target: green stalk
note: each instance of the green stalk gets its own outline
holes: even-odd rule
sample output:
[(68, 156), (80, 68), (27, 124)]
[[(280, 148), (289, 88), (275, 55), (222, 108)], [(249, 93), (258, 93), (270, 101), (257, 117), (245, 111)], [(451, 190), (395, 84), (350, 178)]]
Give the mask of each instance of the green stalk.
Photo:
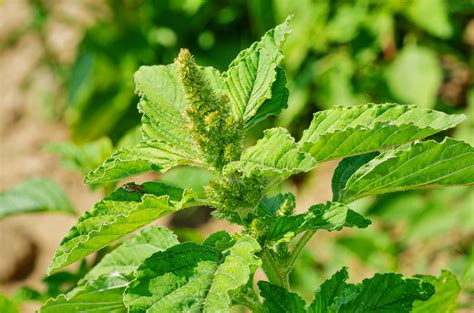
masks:
[(290, 254), (289, 258), (282, 258), (277, 255), (270, 250), (264, 248), (261, 255), (263, 269), (268, 278), (271, 283), (290, 290), (289, 280), (289, 276), (295, 264), (298, 257), (302, 251), (305, 246), (312, 237), (316, 231), (314, 230), (307, 230), (303, 235), (297, 242), (294, 247)]
[(297, 242), (291, 253), (290, 257), (287, 262), (286, 265), (286, 270), (289, 274), (293, 268), (295, 264), (298, 257), (302, 251), (304, 247), (312, 237), (315, 234), (316, 230), (307, 230), (303, 235)]
[(289, 274), (286, 270), (285, 266), (275, 258), (272, 254), (270, 250), (264, 248), (261, 255), (262, 263), (262, 267), (269, 280), (271, 283), (287, 289), (289, 289)]

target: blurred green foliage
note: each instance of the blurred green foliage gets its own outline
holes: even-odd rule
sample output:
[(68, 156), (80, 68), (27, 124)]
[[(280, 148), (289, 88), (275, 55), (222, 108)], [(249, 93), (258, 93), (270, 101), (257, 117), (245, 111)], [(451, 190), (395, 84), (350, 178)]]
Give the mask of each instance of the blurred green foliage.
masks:
[[(63, 76), (67, 90), (67, 102), (66, 119), (72, 127), (74, 141), (89, 141), (107, 135), (115, 142), (129, 129), (138, 123), (139, 117), (135, 104), (137, 100), (133, 93), (133, 73), (141, 65), (171, 63), (181, 47), (188, 47), (202, 65), (211, 65), (222, 70), (240, 50), (259, 38), (265, 31), (284, 19), (289, 14), (295, 14), (292, 24), (294, 30), (285, 47), (285, 65), (291, 97), (289, 108), (278, 119), (277, 124), (290, 127), (298, 135), (301, 120), (310, 120), (312, 112), (336, 105), (352, 105), (370, 102), (387, 102), (414, 103), (451, 112), (462, 111), (467, 105), (468, 86), (472, 80), (469, 70), (473, 63), (472, 50), (474, 46), (473, 32), (469, 19), (474, 11), (474, 6), (470, 0), (447, 1), (443, 0), (336, 0), (298, 1), (280, 0), (238, 1), (172, 0), (108, 0), (108, 12), (92, 26), (86, 29), (78, 48), (75, 65), (66, 68)], [(48, 16), (46, 1), (32, 0), (36, 4), (37, 12), (35, 26), (43, 25)]]

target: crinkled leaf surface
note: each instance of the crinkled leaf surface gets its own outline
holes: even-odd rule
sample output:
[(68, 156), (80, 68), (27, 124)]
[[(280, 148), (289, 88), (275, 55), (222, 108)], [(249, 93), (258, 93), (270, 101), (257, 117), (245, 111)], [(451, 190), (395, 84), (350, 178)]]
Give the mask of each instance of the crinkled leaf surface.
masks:
[(285, 313), (289, 312), (296, 313), (302, 313), (306, 312), (305, 307), (305, 302), (298, 294), (289, 292), (289, 291), (281, 287), (277, 286), (265, 281), (259, 281), (258, 284), (260, 291), (261, 296), (264, 298), (264, 306), (269, 312), (276, 313)]
[(338, 201), (347, 203), (366, 196), (404, 190), (460, 185), (474, 185), (474, 148), (466, 143), (447, 138), (441, 143), (433, 141), (417, 142), (406, 144), (402, 146), (382, 152), (381, 154), (359, 168), (347, 181), (343, 189), (338, 192)]
[(152, 226), (141, 231), (125, 241), (111, 252), (104, 256), (102, 260), (89, 271), (83, 279), (83, 281), (88, 281), (96, 279), (104, 275), (129, 275), (150, 256), (156, 252), (165, 250), (179, 243), (176, 236), (169, 230), (161, 227)]
[(328, 202), (325, 204), (320, 204), (310, 207), (306, 213), (296, 215), (284, 216), (278, 216), (272, 221), (266, 235), (266, 241), (275, 242), (282, 239), (289, 240), (301, 232), (308, 230), (315, 230), (322, 229), (330, 231), (340, 230), (344, 227), (353, 227), (364, 228), (368, 226), (371, 222), (360, 215), (343, 204), (335, 202)]
[(273, 128), (265, 131), (263, 137), (253, 146), (244, 151), (241, 156), (240, 161), (232, 162), (227, 165), (227, 170), (232, 169), (236, 169), (248, 176), (254, 174), (267, 176), (271, 177), (275, 176), (284, 178), (294, 174), (311, 170), (316, 166), (316, 162), (311, 155), (300, 151), (299, 147), (285, 128)]
[(257, 242), (249, 236), (244, 236), (237, 240), (234, 245), (223, 253), (211, 245), (198, 245), (191, 243), (185, 243), (172, 247), (165, 251), (156, 253), (146, 260), (138, 269), (136, 275), (137, 279), (126, 289), (124, 300), (131, 312), (227, 312), (231, 312), (231, 299), (232, 293), (247, 282), (250, 276), (261, 263), (254, 255), (260, 248)]
[(308, 313), (320, 313), (335, 312), (335, 306), (332, 305), (337, 303), (337, 298), (345, 295), (346, 297), (357, 289), (354, 287), (350, 289), (346, 281), (348, 278), (347, 268), (343, 268), (322, 284), (319, 291), (315, 293), (315, 298), (308, 308)]
[(146, 172), (153, 171), (161, 173), (179, 165), (191, 165), (198, 161), (197, 159), (192, 159), (186, 154), (180, 151), (174, 146), (162, 141), (149, 141), (147, 142), (142, 142), (134, 146), (126, 147), (118, 150), (100, 166), (86, 176), (85, 181), (88, 184), (108, 182), (135, 175)]
[[(185, 106), (183, 88), (179, 82), (177, 76), (174, 64), (165, 66), (142, 66), (135, 74), (136, 91), (141, 97), (138, 107), (142, 115), (141, 130), (143, 141), (135, 145), (121, 148), (95, 170), (89, 173), (84, 181), (89, 184), (108, 182), (150, 171), (163, 172), (180, 165), (199, 165), (203, 163), (200, 159), (191, 136), (186, 130), (185, 121), (181, 113)], [(203, 72), (218, 95), (223, 93), (223, 81), (218, 71), (209, 67), (204, 67)]]
[(417, 300), (426, 300), (435, 293), (433, 286), (418, 279), (403, 278), (401, 274), (389, 273), (387, 274), (375, 274), (375, 276), (369, 279), (365, 279), (360, 285), (357, 285), (358, 290), (356, 294), (352, 292), (348, 292), (349, 296), (343, 295), (337, 298), (337, 302), (341, 304), (336, 312), (341, 313), (359, 313), (374, 312), (397, 313), (407, 313), (411, 312), (413, 302)]
[(317, 161), (323, 161), (355, 155), (407, 142), (426, 137), (446, 129), (453, 127), (465, 119), (464, 115), (449, 115), (433, 110), (423, 109), (413, 105), (383, 104), (369, 104), (358, 106), (342, 106), (315, 113), (309, 128), (304, 132), (300, 142), (303, 151), (309, 152)]
[[(281, 48), (288, 35), (291, 31), (288, 18), (285, 22), (279, 25), (265, 34), (260, 41), (255, 43), (247, 49), (242, 51), (230, 65), (227, 71), (223, 74), (225, 81), (226, 90), (232, 104), (232, 113), (236, 121), (242, 119), (247, 122), (247, 126), (251, 126), (268, 115), (278, 113), (286, 104), (287, 92), (284, 86), (284, 78), (281, 73), (277, 76), (278, 66), (283, 58)], [(272, 92), (275, 92), (273, 99)]]
[(68, 234), (62, 241), (49, 267), (49, 274), (101, 248), (162, 216), (195, 204), (195, 194), (191, 191), (173, 187), (157, 182), (149, 182), (131, 190), (127, 188), (119, 188), (101, 201), (95, 204), (94, 208), (81, 216)]
[(8, 191), (0, 193), (0, 218), (12, 215), (24, 213), (52, 211), (73, 214), (75, 211), (72, 205), (61, 187), (52, 181), (41, 178), (29, 179), (18, 184)]
[(442, 271), (442, 272), (439, 278), (431, 276), (418, 276), (424, 281), (433, 285), (435, 289), (435, 294), (431, 298), (426, 301), (415, 301), (412, 313), (430, 313), (437, 312), (452, 313), (456, 312), (456, 304), (461, 288), (455, 276), (448, 271)]
[(179, 243), (175, 235), (168, 229), (152, 226), (138, 233), (124, 242), (118, 247), (103, 258), (79, 283), (77, 287), (65, 295), (61, 295), (54, 299), (50, 299), (42, 308), (40, 312), (127, 312), (123, 301), (123, 292), (131, 280), (133, 271), (149, 257), (156, 252), (164, 250)]
[(174, 144), (184, 150), (188, 150), (192, 151), (192, 140), (183, 127), (185, 121), (180, 112), (185, 108), (185, 103), (183, 89), (179, 82), (174, 64), (169, 65), (147, 66), (141, 66), (134, 76), (136, 87), (136, 92), (141, 98), (138, 108), (143, 115), (141, 129), (143, 140), (155, 140), (160, 139), (172, 145)]
[(308, 307), (308, 312), (315, 313), (323, 312), (334, 313), (344, 313), (389, 312), (398, 313), (411, 312), (413, 303), (418, 300), (425, 301), (433, 295), (434, 289), (432, 285), (416, 278), (405, 278), (401, 275), (396, 273), (378, 274), (371, 278), (365, 280), (360, 284), (356, 285), (347, 283), (348, 276), (346, 268), (343, 268), (322, 284), (320, 290), (315, 294), (315, 298), (312, 304)]
[(42, 307), (39, 312), (42, 313), (54, 313), (77, 312), (104, 313), (123, 313), (127, 312), (122, 300), (124, 291), (129, 282), (128, 279), (119, 275), (114, 276), (104, 276), (92, 281), (87, 282), (87, 284), (77, 287), (65, 295), (61, 295), (56, 298), (48, 300)]

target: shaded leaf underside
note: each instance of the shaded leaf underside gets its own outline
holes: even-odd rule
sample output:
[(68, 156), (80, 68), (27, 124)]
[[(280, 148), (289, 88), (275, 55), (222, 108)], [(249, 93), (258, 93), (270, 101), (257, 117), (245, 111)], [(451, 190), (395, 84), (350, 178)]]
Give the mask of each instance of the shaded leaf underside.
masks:
[(467, 185), (474, 185), (474, 148), (466, 143), (447, 138), (440, 143), (434, 141), (416, 142), (385, 151), (355, 171), (347, 181), (343, 189), (338, 192), (338, 201), (347, 203), (366, 196), (404, 190), (431, 188), (444, 186)]

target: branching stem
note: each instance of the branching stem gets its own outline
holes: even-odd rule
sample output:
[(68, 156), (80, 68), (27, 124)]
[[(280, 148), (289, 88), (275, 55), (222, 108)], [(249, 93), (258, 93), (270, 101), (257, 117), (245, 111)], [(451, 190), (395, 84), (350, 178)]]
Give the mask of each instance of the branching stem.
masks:
[(304, 247), (316, 232), (315, 230), (308, 230), (299, 238), (289, 256), (284, 258), (279, 258), (278, 254), (274, 253), (270, 250), (266, 248), (263, 249), (261, 256), (263, 268), (270, 282), (283, 288), (290, 289), (289, 282), (289, 275), (293, 268), (298, 257), (302, 251)]
[(316, 230), (307, 230), (303, 235), (297, 242), (291, 253), (290, 257), (287, 262), (286, 265), (286, 269), (288, 273), (289, 274), (293, 268), (294, 265), (298, 257), (307, 243), (312, 237), (315, 234)]

